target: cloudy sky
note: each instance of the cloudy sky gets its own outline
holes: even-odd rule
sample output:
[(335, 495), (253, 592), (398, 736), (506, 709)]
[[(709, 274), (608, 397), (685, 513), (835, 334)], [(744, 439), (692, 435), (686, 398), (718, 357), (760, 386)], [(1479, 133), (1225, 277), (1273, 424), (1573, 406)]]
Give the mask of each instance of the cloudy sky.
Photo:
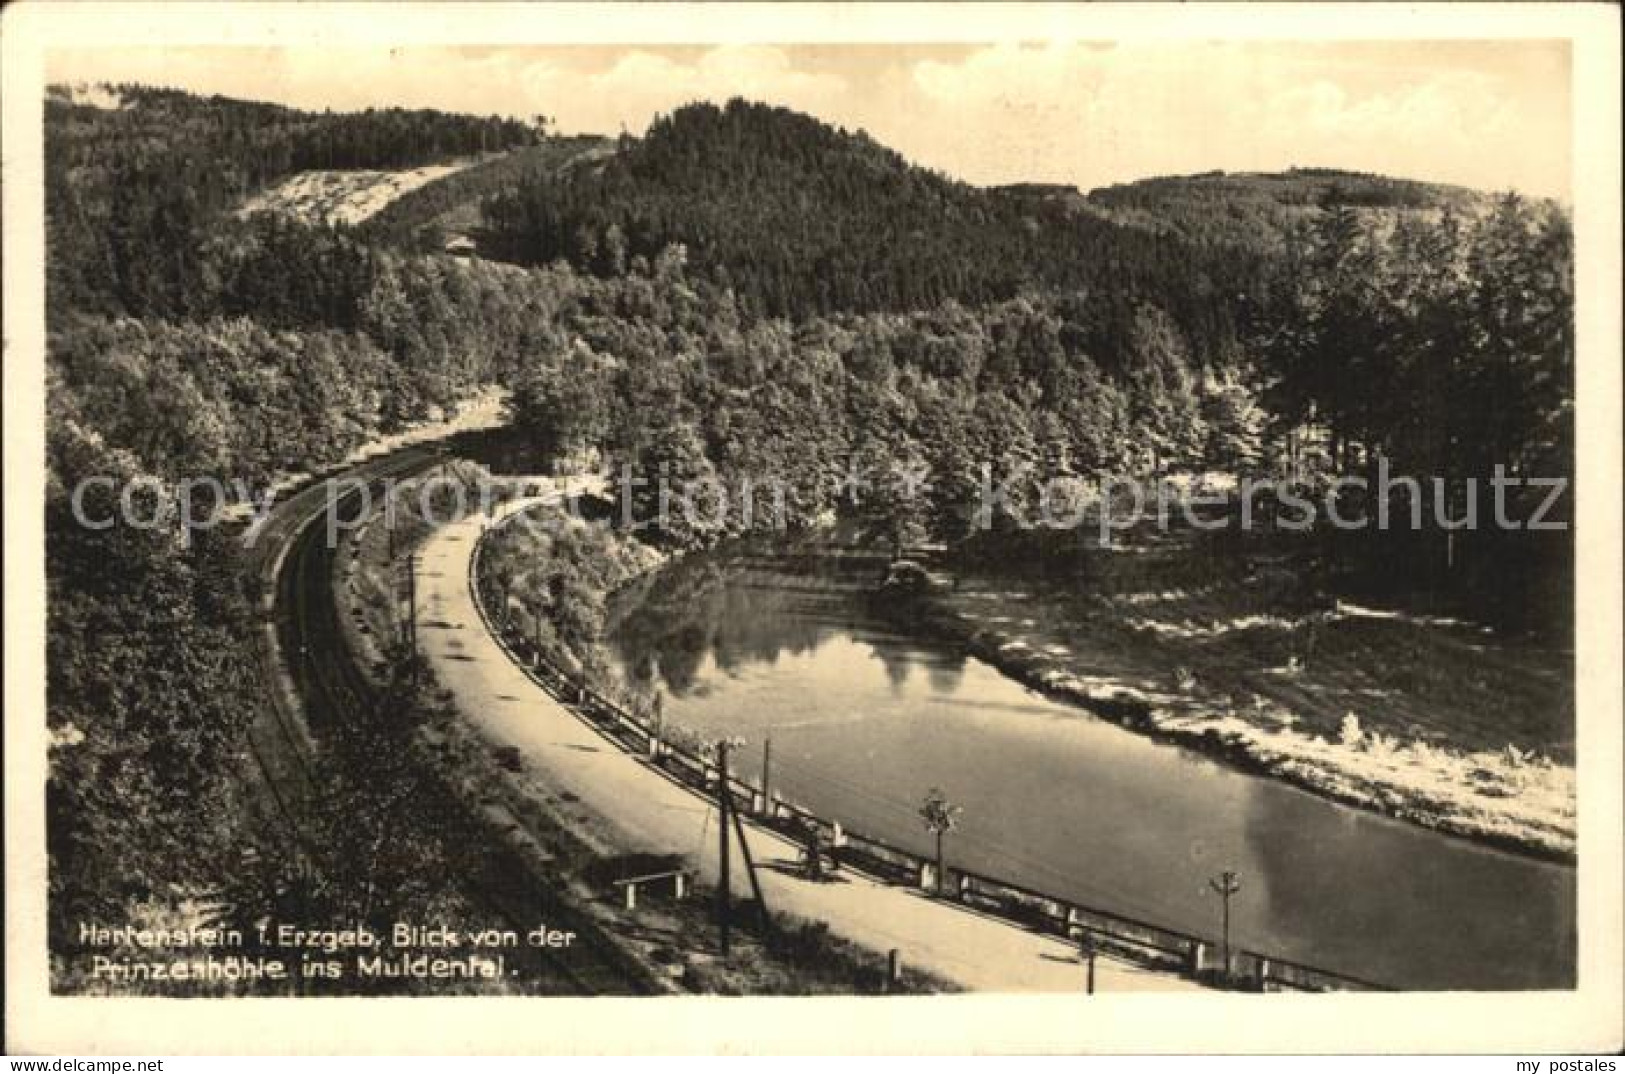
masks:
[(1062, 42), (988, 45), (582, 46), (346, 50), (295, 48), (91, 49), (51, 53), (46, 73), (54, 81), (134, 81), (333, 110), (391, 105), (553, 118), (561, 131), (641, 132), (653, 116), (692, 100), (741, 96), (787, 105), (874, 136), (912, 159), (970, 182), (1059, 181), (1088, 188), (1150, 176), (1211, 170), (1276, 170), (1296, 165), (1346, 168), (1568, 199), (1570, 180), (1570, 63), (1567, 43), (1507, 40), (1488, 42)]

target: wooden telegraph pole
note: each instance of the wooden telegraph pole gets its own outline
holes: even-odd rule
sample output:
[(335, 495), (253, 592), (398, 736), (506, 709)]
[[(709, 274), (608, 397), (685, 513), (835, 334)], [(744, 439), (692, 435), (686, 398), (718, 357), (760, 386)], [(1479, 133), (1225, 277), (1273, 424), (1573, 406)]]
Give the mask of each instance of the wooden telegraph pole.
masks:
[(733, 803), (730, 789), (729, 752), (733, 747), (743, 745), (743, 739), (721, 739), (716, 744), (718, 759), (718, 792), (720, 881), (717, 893), (717, 909), (721, 953), (725, 957), (730, 953), (731, 925), (731, 862), (730, 829), (738, 840), (753, 893), (761, 913), (764, 935), (771, 938), (772, 924), (755, 866), (738, 812)]
[(729, 813), (744, 861), (754, 897), (758, 906), (764, 935), (770, 942), (773, 936), (772, 922), (759, 879), (755, 863), (748, 844), (738, 810), (730, 807)]
[(762, 785), (763, 807), (770, 819), (773, 814), (771, 791), (771, 735), (764, 737), (762, 771)]
[(1093, 995), (1096, 990), (1096, 963), (1097, 947), (1095, 937), (1092, 931), (1085, 929), (1082, 936), (1080, 946), (1086, 968), (1086, 994)]
[(729, 817), (730, 811), (728, 785), (728, 751), (731, 744), (726, 740), (718, 741), (718, 789), (720, 882), (717, 893), (717, 909), (721, 954), (726, 958), (730, 952), (730, 846)]
[(410, 651), (411, 673), (413, 683), (417, 683), (419, 662), (416, 585), (417, 554), (413, 553), (408, 559), (408, 589), (409, 611), (408, 623)]
[(1231, 870), (1224, 870), (1219, 877), (1209, 879), (1210, 886), (1222, 899), (1222, 943), (1221, 947), (1222, 973), (1224, 980), (1229, 981), (1231, 974), (1230, 919), (1230, 899), (1242, 889), (1239, 874)]

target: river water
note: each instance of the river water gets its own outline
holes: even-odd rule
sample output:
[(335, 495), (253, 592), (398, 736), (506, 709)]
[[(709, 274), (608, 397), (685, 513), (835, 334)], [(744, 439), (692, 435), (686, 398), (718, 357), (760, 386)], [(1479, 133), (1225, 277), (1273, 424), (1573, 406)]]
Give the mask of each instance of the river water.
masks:
[(914, 812), (929, 788), (941, 787), (964, 811), (947, 843), (949, 862), (1047, 893), (1178, 929), (1218, 937), (1220, 905), (1207, 880), (1226, 868), (1240, 872), (1242, 889), (1233, 902), (1233, 944), (1403, 988), (1572, 988), (1575, 962), (1575, 870), (1504, 853), (1332, 803), (1276, 781), (1250, 776), (1181, 747), (1163, 745), (1035, 693), (949, 644), (908, 635), (875, 614), (864, 592), (876, 566), (828, 556), (794, 559), (734, 553), (687, 558), (615, 596), (608, 639), (623, 676), (660, 696), (664, 719), (705, 735), (736, 734), (748, 742), (735, 756), (743, 775), (760, 776), (763, 742), (771, 737), (771, 779), (779, 794), (845, 826), (925, 854), (932, 841)]

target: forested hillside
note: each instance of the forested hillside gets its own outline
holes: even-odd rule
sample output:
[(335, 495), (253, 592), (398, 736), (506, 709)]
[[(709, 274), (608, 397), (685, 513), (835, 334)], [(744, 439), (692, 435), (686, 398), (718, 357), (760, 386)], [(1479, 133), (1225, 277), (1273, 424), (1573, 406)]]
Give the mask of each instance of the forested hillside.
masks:
[(1095, 190), (1075, 203), (1118, 221), (1178, 235), (1190, 241), (1225, 244), (1280, 253), (1292, 234), (1313, 222), (1323, 210), (1343, 207), (1400, 214), (1451, 212), (1470, 215), (1487, 207), (1491, 201), (1482, 194), (1462, 188), (1331, 169), (1295, 168), (1283, 173), (1207, 173), (1191, 176), (1154, 178)]
[[(982, 192), (916, 168), (869, 140), (784, 110), (737, 102), (683, 108), (600, 167), (534, 179), (486, 205), (495, 247), (524, 262), (562, 260), (606, 280), (639, 278), (679, 242), (698, 295), (720, 291), (743, 322), (780, 314), (789, 343), (748, 348), (756, 372), (782, 351), (808, 345), (813, 354), (785, 362), (799, 371), (834, 352), (847, 376), (863, 380), (862, 407), (901, 406), (878, 421), (894, 440), (938, 404), (960, 412), (941, 440), (899, 450), (922, 459), (990, 460), (996, 444), (1011, 458), (1060, 460), (1088, 475), (1131, 464), (1156, 470), (1301, 459), (1300, 442), (1326, 443), (1325, 472), (1370, 466), (1379, 456), (1408, 471), (1455, 479), (1504, 463), (1512, 472), (1567, 471), (1571, 372), (1570, 224), (1559, 206), (1355, 173), (1302, 170), (1280, 175), (1154, 180), (1089, 196), (1087, 212), (1067, 191), (1023, 186)], [(731, 361), (697, 380), (758, 394), (775, 390), (784, 376), (734, 371)], [(727, 458), (730, 433), (697, 431), (698, 440), (677, 434), (664, 451)], [(695, 420), (716, 421), (732, 402), (691, 391)], [(872, 436), (859, 415), (824, 434)], [(648, 439), (647, 421), (610, 426)], [(1139, 216), (1141, 223), (1112, 224), (1100, 212)], [(839, 380), (825, 375), (817, 385), (826, 395)], [(993, 430), (978, 445), (972, 429)]]
[(152, 519), (181, 479), (212, 478), (261, 488), (274, 477), (334, 462), (361, 442), (465, 397), (550, 331), (553, 310), (522, 308), (532, 297), (496, 286), (515, 306), (505, 313), (469, 266), (408, 260), (364, 246), (342, 232), (265, 216), (239, 221), (232, 212), (246, 196), (288, 174), (310, 167), (399, 167), (536, 142), (538, 131), (511, 121), (397, 110), (340, 116), (122, 85), (85, 104), (61, 87), (47, 95), (45, 130), (48, 306), (47, 695), (52, 746), (47, 800), (51, 936), (67, 940), (80, 921), (152, 921), (149, 899), (217, 898), (222, 877), (242, 882), (236, 894), (264, 906), (333, 882), (328, 859), (295, 860), (276, 849), (276, 833), (260, 829), (246, 791), (247, 727), (269, 694), (253, 644), (255, 622), (240, 548), (222, 534), (139, 528), (124, 522), (96, 530), (75, 520), (73, 492), (89, 477), (115, 482), (88, 485), (78, 503), (86, 520), (119, 516), (119, 493), (136, 485), (131, 510)]
[(516, 149), (396, 199), (364, 224), (367, 237), (428, 251), (438, 250), (449, 232), (475, 232), (482, 223), (481, 207), (486, 198), (509, 191), (532, 177), (564, 168), (580, 167), (613, 152), (614, 143), (608, 139), (592, 136), (553, 137), (535, 146)]
[(229, 228), (222, 233), (222, 210), (277, 180), (308, 169), (405, 168), (537, 143), (539, 128), (512, 120), (393, 109), (350, 114), (309, 113), (274, 105), (137, 86), (111, 86), (112, 108), (80, 103), (62, 86), (47, 93), (45, 127), (46, 192), (51, 264), (52, 309), (164, 316), (190, 315), (208, 309), (196, 292), (212, 290), (214, 246), (231, 243)]
[[(914, 167), (869, 139), (785, 110), (740, 102), (685, 107), (609, 153), (604, 143), (545, 140), (533, 125), (428, 112), (321, 113), (119, 86), (120, 108), (95, 108), (54, 92), (46, 108), (49, 324), (49, 671), (53, 928), (158, 891), (195, 888), (250, 839), (232, 803), (246, 707), (264, 701), (251, 667), (239, 563), (226, 543), (118, 528), (94, 532), (72, 523), (68, 495), (84, 476), (264, 480), (333, 462), (365, 439), (437, 413), (488, 383), (513, 389), (518, 427), (543, 460), (593, 452), (646, 476), (782, 484), (790, 526), (814, 526), (838, 511), (867, 518), (877, 535), (963, 540), (984, 464), (1001, 480), (1031, 463), (1036, 474), (1010, 484), (1013, 506), (1031, 506), (1041, 477), (1216, 469), (1239, 475), (1308, 465), (1318, 480), (1364, 471), (1380, 456), (1416, 473), (1479, 476), (1495, 465), (1572, 474), (1572, 312), (1569, 221), (1555, 206), (1467, 195), (1372, 177), (1302, 175), (1142, 185), (1088, 196), (1043, 190), (982, 191)], [(246, 196), (303, 168), (401, 168), (505, 149), (518, 151), (420, 188), (357, 230), (234, 213)], [(710, 518), (672, 517), (652, 539), (700, 546), (760, 524), (733, 509)], [(1437, 575), (1440, 548), (1430, 528), (1417, 555), (1440, 584), (1463, 591), (1528, 552), (1523, 546), (1486, 550), (1466, 572)], [(449, 213), (464, 225), (483, 201), (479, 259), (432, 254)], [(653, 488), (630, 490), (641, 520), (656, 516)], [(899, 492), (892, 475), (924, 468), (929, 484)], [(1252, 242), (1253, 219), (1277, 238)]]
[(900, 311), (935, 306), (950, 299), (966, 304), (1002, 301), (1030, 289), (1088, 289), (1127, 307), (1136, 295), (1154, 295), (1190, 335), (1203, 357), (1223, 352), (1238, 330), (1229, 302), (1212, 299), (1222, 269), (1230, 289), (1253, 292), (1267, 285), (1266, 268), (1241, 251), (1215, 254), (1073, 211), (1065, 204), (972, 188), (912, 165), (862, 134), (851, 134), (789, 110), (734, 100), (724, 108), (698, 103), (656, 120), (644, 137), (599, 167), (536, 178), (486, 206), (494, 251), (527, 264), (561, 258), (600, 275), (616, 275), (636, 257), (652, 258), (671, 243), (683, 243), (698, 273), (735, 293), (747, 315), (802, 317), (840, 312)]

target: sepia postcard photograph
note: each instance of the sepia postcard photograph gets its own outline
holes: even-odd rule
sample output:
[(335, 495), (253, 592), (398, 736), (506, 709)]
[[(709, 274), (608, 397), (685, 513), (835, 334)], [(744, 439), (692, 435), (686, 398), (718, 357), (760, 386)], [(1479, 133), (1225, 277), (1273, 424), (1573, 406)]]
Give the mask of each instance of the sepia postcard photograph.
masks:
[(19, 5), (6, 11), (6, 744), (8, 1051), (279, 1052), (285, 1023), (345, 1051), (1613, 1050), (1621, 1043), (1619, 9), (1603, 5)]

